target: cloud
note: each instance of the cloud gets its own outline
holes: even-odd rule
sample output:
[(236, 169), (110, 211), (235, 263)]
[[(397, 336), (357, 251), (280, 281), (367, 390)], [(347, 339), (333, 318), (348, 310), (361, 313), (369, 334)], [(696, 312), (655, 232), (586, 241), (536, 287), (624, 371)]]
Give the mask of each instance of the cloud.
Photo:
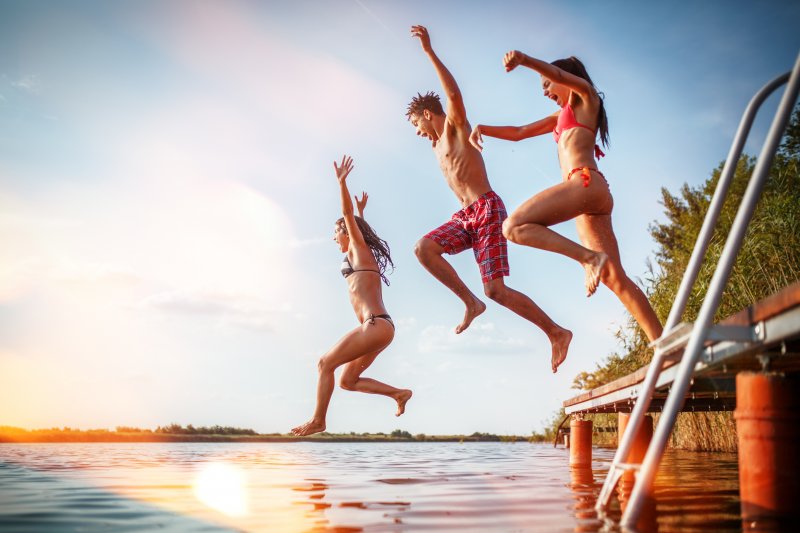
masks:
[(394, 320), (396, 325), (398, 329), (412, 329), (417, 326), (417, 321), (416, 317), (400, 317)]
[[(134, 24), (138, 22), (140, 31), (149, 37), (180, 65), (224, 88), (233, 97), (264, 115), (275, 129), (284, 128), (301, 129), (304, 136), (327, 142), (333, 130), (339, 139), (360, 134), (366, 129), (395, 117), (394, 103), (400, 95), (392, 88), (372, 78), (323, 50), (307, 52), (257, 23), (257, 17), (247, 8), (230, 4), (199, 3), (190, 10), (164, 8), (158, 22), (133, 15)], [(368, 138), (381, 143), (380, 135)]]
[(39, 93), (41, 89), (41, 83), (38, 75), (25, 75), (18, 80), (10, 83), (11, 85), (18, 88), (31, 93)]
[(527, 346), (522, 339), (505, 336), (497, 330), (493, 323), (475, 324), (473, 323), (467, 331), (459, 335), (455, 334), (452, 327), (438, 325), (428, 326), (420, 333), (418, 346), (421, 353), (450, 353), (454, 352), (479, 354), (496, 353), (517, 353), (523, 351)]
[(293, 239), (288, 242), (289, 247), (294, 248), (303, 248), (315, 246), (325, 243), (328, 243), (333, 239), (329, 238), (315, 237), (317, 238), (301, 239)]
[(144, 309), (156, 309), (174, 314), (207, 316), (219, 319), (223, 323), (237, 327), (259, 331), (274, 331), (275, 317), (280, 313), (285, 313), (289, 310), (287, 305), (276, 307), (269, 306), (263, 301), (247, 295), (224, 293), (211, 293), (177, 290), (153, 294), (144, 298), (138, 306)]
[(70, 261), (66, 261), (55, 264), (50, 271), (51, 277), (57, 281), (72, 283), (131, 285), (135, 285), (145, 281), (129, 267), (106, 263), (90, 262), (77, 263)]

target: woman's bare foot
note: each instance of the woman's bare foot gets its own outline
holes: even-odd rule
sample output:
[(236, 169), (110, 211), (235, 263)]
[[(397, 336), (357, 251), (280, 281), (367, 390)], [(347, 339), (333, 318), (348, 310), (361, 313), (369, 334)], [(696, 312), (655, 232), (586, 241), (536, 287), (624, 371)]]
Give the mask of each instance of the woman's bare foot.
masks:
[(608, 262), (608, 256), (602, 252), (597, 252), (591, 260), (583, 265), (586, 271), (585, 280), (585, 284), (587, 291), (587, 298), (594, 294), (601, 281), (601, 277), (605, 270)]
[(562, 328), (558, 334), (551, 338), (552, 347), (551, 366), (553, 373), (556, 373), (559, 366), (565, 361), (570, 343), (572, 339), (573, 335), (571, 331)]
[(397, 409), (396, 416), (401, 416), (404, 412), (407, 401), (411, 398), (413, 394), (411, 390), (405, 389), (398, 394), (396, 399), (397, 403)]
[(326, 426), (324, 421), (318, 421), (312, 418), (310, 421), (302, 425), (296, 427), (291, 430), (291, 433), (297, 436), (305, 436), (321, 432), (326, 430)]
[(458, 325), (455, 329), (456, 334), (459, 334), (468, 328), (471, 323), (474, 319), (485, 311), (486, 305), (481, 300), (474, 298), (472, 303), (466, 307), (464, 318), (461, 324)]

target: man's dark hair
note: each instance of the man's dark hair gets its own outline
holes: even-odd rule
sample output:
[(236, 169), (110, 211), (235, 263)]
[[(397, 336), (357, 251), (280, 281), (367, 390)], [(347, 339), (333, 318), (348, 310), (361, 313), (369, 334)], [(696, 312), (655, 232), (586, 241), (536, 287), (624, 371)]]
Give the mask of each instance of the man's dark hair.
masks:
[(412, 115), (421, 116), (423, 111), (427, 109), (433, 113), (439, 115), (443, 115), (444, 111), (439, 96), (431, 91), (423, 95), (419, 93), (413, 98), (408, 106), (406, 114), (407, 119), (410, 120)]

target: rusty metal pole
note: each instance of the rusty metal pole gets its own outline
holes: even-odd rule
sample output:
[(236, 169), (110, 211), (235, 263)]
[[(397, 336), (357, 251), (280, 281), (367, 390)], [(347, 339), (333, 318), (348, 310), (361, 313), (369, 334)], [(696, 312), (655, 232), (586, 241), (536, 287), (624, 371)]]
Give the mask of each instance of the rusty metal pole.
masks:
[[(623, 462), (634, 463), (641, 463), (653, 434), (653, 420), (650, 415), (646, 415), (643, 420), (638, 432), (634, 439), (630, 452)], [(628, 413), (618, 413), (618, 445), (621, 440), (627, 427), (631, 415)]]
[(570, 423), (570, 466), (591, 466), (592, 456), (592, 420), (584, 420), (573, 417)]
[(800, 379), (779, 373), (759, 372), (740, 372), (736, 379), (737, 407), (734, 414), (737, 426), (740, 488), (742, 520), (797, 520), (800, 515), (798, 504), (800, 497)]

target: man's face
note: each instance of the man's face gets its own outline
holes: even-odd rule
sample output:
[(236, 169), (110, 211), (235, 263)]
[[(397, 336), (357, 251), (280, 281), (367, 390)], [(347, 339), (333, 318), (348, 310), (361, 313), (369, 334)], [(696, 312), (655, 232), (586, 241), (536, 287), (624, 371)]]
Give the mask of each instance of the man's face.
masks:
[(409, 121), (415, 129), (417, 135), (431, 140), (434, 144), (438, 140), (438, 136), (432, 124), (430, 111), (426, 110), (419, 114), (414, 113), (410, 116)]

